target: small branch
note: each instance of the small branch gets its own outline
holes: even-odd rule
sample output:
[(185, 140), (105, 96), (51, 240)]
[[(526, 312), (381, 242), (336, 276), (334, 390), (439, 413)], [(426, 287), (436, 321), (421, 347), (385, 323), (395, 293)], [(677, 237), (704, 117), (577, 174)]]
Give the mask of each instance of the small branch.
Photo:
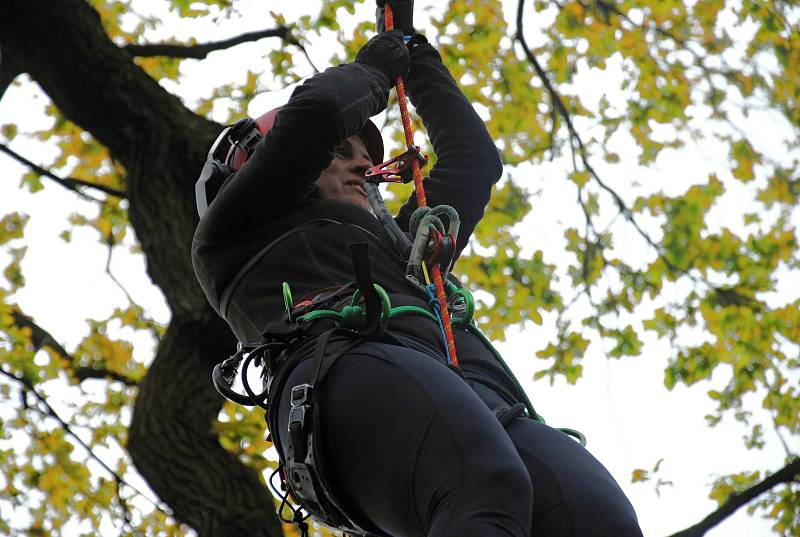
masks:
[(312, 68), (315, 74), (320, 72), (316, 66), (311, 59), (306, 49), (297, 39), (290, 35), (286, 39), (289, 43), (295, 46), (300, 49), (309, 64)]
[(55, 340), (50, 333), (37, 324), (33, 319), (18, 311), (12, 311), (11, 315), (14, 320), (15, 325), (21, 328), (29, 328), (31, 331), (31, 341), (37, 351), (44, 346), (49, 347), (71, 365), (72, 373), (77, 380), (82, 381), (89, 378), (100, 379), (108, 379), (120, 382), (128, 386), (137, 386), (139, 382), (123, 374), (111, 371), (89, 367), (76, 366), (77, 360), (66, 351), (67, 350)]
[(545, 87), (552, 100), (553, 106), (559, 113), (564, 120), (569, 132), (570, 143), (574, 150), (573, 144), (577, 143), (581, 161), (584, 167), (603, 190), (607, 192), (613, 199), (623, 217), (635, 228), (638, 233), (657, 253), (671, 272), (683, 274), (693, 279), (688, 272), (677, 267), (668, 259), (658, 244), (640, 227), (633, 214), (619, 194), (602, 180), (589, 161), (587, 149), (580, 135), (577, 131), (572, 121), (571, 116), (560, 96), (553, 86), (544, 70), (526, 43), (523, 32), (523, 12), (524, 0), (519, 0), (517, 14), (517, 26), (516, 39), (520, 44), (527, 58)]
[(51, 334), (34, 322), (33, 319), (18, 311), (12, 311), (11, 314), (15, 325), (20, 328), (29, 328), (31, 331), (31, 341), (37, 351), (44, 346), (48, 346), (59, 355), (68, 360), (72, 361), (72, 358), (63, 346), (62, 346), (53, 338)]
[(669, 537), (701, 537), (708, 531), (730, 516), (741, 507), (745, 505), (763, 493), (780, 484), (800, 480), (800, 458), (795, 458), (780, 470), (748, 489), (740, 493), (734, 494), (718, 509), (710, 514), (697, 524), (673, 535)]
[[(106, 262), (105, 271), (111, 280), (116, 284), (126, 297), (130, 306), (140, 308), (124, 285), (116, 278), (111, 269), (111, 264), (114, 246), (113, 239), (109, 238), (109, 241), (106, 243), (108, 248), (108, 254)], [(138, 385), (138, 382), (116, 373), (110, 372), (106, 372), (106, 378), (123, 382), (129, 385)], [(104, 378), (101, 374), (106, 370), (99, 370), (88, 368), (78, 368), (82, 370), (87, 369), (94, 372), (98, 372), (99, 376), (95, 376), (89, 373), (85, 373), (86, 376), (81, 376), (76, 372), (76, 376), (81, 380), (84, 378)], [(149, 323), (148, 330), (153, 336), (156, 341), (160, 340), (160, 335), (155, 327), (155, 322), (148, 318)]]
[(782, 434), (779, 429), (778, 426), (774, 426), (774, 431), (777, 437), (778, 437), (787, 456), (796, 456), (796, 454), (792, 451), (783, 435)]
[(52, 408), (43, 395), (39, 393), (33, 383), (29, 380), (23, 377), (19, 377), (0, 367), (0, 374), (21, 384), (27, 392), (33, 394), (39, 403), (42, 404), (47, 415), (57, 421), (65, 432), (75, 440), (79, 445), (85, 449), (89, 457), (97, 462), (104, 470), (110, 474), (118, 486), (123, 485), (128, 487), (133, 491), (144, 498), (149, 502), (158, 510), (167, 515), (169, 514), (158, 502), (151, 499), (129, 483), (120, 475), (93, 452), (90, 446), (83, 441), (71, 428), (69, 424), (61, 418), (59, 414)]
[(230, 39), (202, 44), (186, 45), (173, 43), (137, 45), (132, 43), (122, 47), (134, 57), (145, 57), (164, 56), (176, 58), (197, 59), (205, 59), (209, 53), (230, 48), (243, 43), (256, 41), (260, 39), (271, 37), (279, 37), (287, 43), (295, 46), (300, 50), (315, 73), (320, 73), (318, 69), (311, 59), (305, 47), (296, 38), (292, 36), (288, 27), (282, 26), (272, 29), (245, 33)]
[(544, 85), (551, 98), (554, 109), (557, 109), (567, 126), (570, 136), (570, 144), (577, 143), (582, 163), (584, 167), (598, 183), (602, 189), (612, 196), (619, 210), (628, 222), (632, 224), (640, 235), (645, 239), (648, 244), (656, 250), (670, 269), (674, 271), (679, 271), (669, 260), (665, 258), (659, 247), (647, 233), (641, 228), (633, 217), (632, 213), (618, 193), (603, 182), (588, 160), (588, 154), (585, 144), (573, 124), (571, 116), (559, 94), (552, 85), (546, 73), (526, 43), (523, 33), (523, 12), (524, 0), (519, 0), (517, 15), (517, 28), (516, 39), (521, 45), (526, 56)]
[(548, 145), (550, 149), (550, 162), (554, 161), (556, 156), (556, 147), (555, 140), (557, 132), (559, 128), (558, 121), (558, 112), (555, 106), (551, 106), (550, 110), (551, 120), (551, 128), (548, 134)]
[(96, 369), (89, 367), (78, 367), (73, 369), (73, 374), (76, 379), (81, 382), (87, 379), (100, 379), (117, 381), (129, 386), (138, 386), (138, 381), (119, 373), (103, 369)]
[(124, 200), (127, 196), (124, 192), (102, 185), (92, 183), (78, 179), (72, 178), (62, 178), (34, 163), (17, 153), (4, 144), (0, 144), (0, 150), (21, 163), (29, 167), (37, 174), (51, 179), (64, 188), (71, 191), (88, 200), (97, 202), (102, 201), (88, 195), (81, 190), (81, 187), (89, 188), (100, 191), (108, 195), (117, 197)]
[(284, 25), (273, 29), (245, 33), (229, 39), (202, 44), (188, 45), (166, 43), (162, 44), (147, 44), (141, 45), (129, 44), (122, 47), (133, 56), (142, 57), (167, 56), (177, 58), (204, 59), (211, 52), (222, 50), (244, 43), (256, 41), (268, 37), (279, 37), (286, 41), (299, 46), (295, 39), (290, 39), (289, 28)]
[[(669, 258), (660, 245), (653, 240), (648, 233), (643, 230), (619, 194), (604, 182), (589, 161), (587, 148), (572, 121), (571, 116), (560, 96), (553, 86), (541, 65), (526, 43), (523, 31), (523, 12), (524, 0), (519, 0), (517, 12), (517, 30), (515, 38), (520, 44), (525, 54), (548, 93), (553, 104), (553, 109), (558, 111), (559, 115), (563, 118), (569, 133), (569, 142), (572, 150), (573, 168), (577, 170), (577, 166), (575, 161), (576, 143), (579, 155), (584, 168), (603, 190), (611, 196), (618, 208), (618, 211), (656, 253), (658, 257), (672, 274), (679, 274), (687, 277), (694, 282), (708, 286), (717, 296), (734, 295), (740, 300), (757, 309), (761, 307), (759, 303), (732, 290), (717, 286), (702, 280), (690, 273), (691, 266), (687, 268), (678, 267)], [(685, 46), (684, 42), (673, 36), (665, 30), (656, 27), (652, 29), (684, 46), (699, 59), (696, 52)], [(627, 17), (611, 6), (600, 6), (620, 16)], [(700, 61), (700, 67), (704, 69), (704, 65)]]
[(122, 284), (114, 275), (111, 270), (111, 264), (114, 246), (113, 239), (109, 239), (107, 245), (108, 249), (108, 253), (106, 262), (105, 271), (110, 278), (120, 289), (126, 297), (130, 305), (135, 304), (134, 300), (127, 290)]

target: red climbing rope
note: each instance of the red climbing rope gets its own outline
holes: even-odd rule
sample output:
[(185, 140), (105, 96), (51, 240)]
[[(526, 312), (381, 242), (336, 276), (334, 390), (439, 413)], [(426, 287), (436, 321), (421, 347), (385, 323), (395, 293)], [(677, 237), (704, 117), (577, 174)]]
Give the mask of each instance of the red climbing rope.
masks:
[[(434, 264), (430, 269), (432, 279), (435, 287), (450, 361), (455, 367), (459, 365), (443, 281), (441, 270), (439, 264)], [(410, 117), (408, 112), (406, 95), (402, 77), (398, 76), (395, 84), (401, 115), (407, 147), (410, 150), (415, 148)], [(413, 159), (412, 164), (412, 170), (418, 208), (427, 206), (420, 167), (419, 159)], [(394, 27), (393, 14), (389, 2), (386, 2), (384, 9), (386, 31), (391, 31)]]

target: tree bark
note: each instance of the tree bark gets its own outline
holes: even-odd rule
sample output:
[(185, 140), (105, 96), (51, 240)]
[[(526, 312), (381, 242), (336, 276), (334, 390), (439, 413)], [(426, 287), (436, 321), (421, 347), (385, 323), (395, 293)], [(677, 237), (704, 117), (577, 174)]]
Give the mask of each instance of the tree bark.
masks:
[(210, 425), (219, 412), (220, 398), (210, 383), (212, 366), (235, 344), (233, 337), (221, 338), (216, 334), (228, 328), (209, 307), (209, 321), (198, 322), (173, 319), (161, 343), (157, 356), (143, 383), (130, 429), (129, 450), (136, 464), (146, 481), (174, 511), (176, 518), (189, 524), (202, 536), (228, 537), (232, 535), (265, 536), (282, 535), (271, 496), (260, 483), (255, 471), (239, 463), (235, 457), (220, 446), (218, 439), (210, 430)]
[(0, 58), (13, 58), (16, 71), (28, 73), (50, 97), (62, 114), (98, 139), (124, 167), (130, 220), (146, 257), (148, 274), (162, 291), (172, 313), (172, 321), (144, 380), (134, 408), (128, 447), (135, 465), (157, 494), (171, 507), (177, 519), (195, 528), (202, 537), (238, 535), (267, 536), (282, 535), (272, 500), (256, 474), (223, 449), (211, 431), (222, 402), (210, 383), (210, 368), (232, 351), (234, 339), (225, 323), (210, 309), (194, 277), (189, 252), (196, 219), (193, 186), (208, 148), (221, 127), (193, 113), (136, 65), (129, 54), (107, 39), (97, 12), (84, 0), (0, 0)]

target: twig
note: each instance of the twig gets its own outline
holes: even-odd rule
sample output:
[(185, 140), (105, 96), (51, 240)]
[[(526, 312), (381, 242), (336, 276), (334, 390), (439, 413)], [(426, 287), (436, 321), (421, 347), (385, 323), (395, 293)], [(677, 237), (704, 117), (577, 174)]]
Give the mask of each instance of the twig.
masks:
[(100, 202), (101, 201), (88, 195), (82, 191), (80, 187), (84, 187), (100, 191), (106, 194), (122, 199), (126, 198), (125, 192), (120, 191), (103, 185), (97, 184), (74, 178), (62, 178), (34, 163), (17, 153), (4, 144), (0, 143), (0, 150), (25, 165), (29, 167), (36, 173), (41, 176), (47, 177), (66, 189), (76, 193), (83, 198), (90, 201)]
[(780, 470), (755, 485), (740, 493), (731, 495), (725, 503), (718, 509), (710, 514), (697, 524), (691, 527), (670, 536), (671, 537), (700, 537), (712, 528), (730, 516), (737, 510), (763, 493), (780, 484), (798, 480), (800, 476), (800, 458), (795, 458)]
[(33, 383), (29, 380), (23, 377), (19, 377), (11, 373), (0, 367), (0, 374), (1, 374), (21, 384), (27, 392), (33, 394), (39, 403), (43, 405), (47, 415), (57, 421), (65, 432), (75, 440), (79, 445), (85, 449), (89, 457), (97, 462), (104, 470), (110, 474), (118, 486), (122, 485), (126, 486), (136, 493), (144, 498), (158, 510), (166, 515), (170, 514), (156, 501), (151, 499), (129, 483), (120, 475), (93, 452), (90, 446), (83, 441), (60, 416), (47, 401), (44, 396), (39, 393)]
[(320, 72), (313, 62), (310, 57), (305, 46), (302, 45), (299, 40), (290, 35), (286, 39), (286, 41), (300, 49), (309, 64), (312, 68), (315, 74)]
[(782, 445), (787, 456), (794, 456), (795, 454), (793, 453), (786, 440), (780, 431), (778, 426), (774, 426), (774, 431), (779, 440)]
[(49, 332), (37, 324), (33, 319), (18, 311), (12, 311), (11, 315), (14, 320), (15, 325), (21, 328), (28, 327), (31, 331), (31, 340), (36, 351), (45, 346), (49, 347), (72, 366), (72, 373), (79, 382), (89, 378), (102, 379), (109, 379), (120, 382), (128, 386), (137, 386), (139, 382), (123, 374), (103, 369), (87, 367), (76, 366), (77, 360), (66, 351), (52, 336)]
[(122, 284), (114, 275), (111, 270), (111, 264), (114, 246), (113, 239), (109, 239), (107, 243), (108, 253), (105, 268), (105, 272), (110, 278), (119, 288), (123, 292), (127, 299), (130, 305), (136, 304), (132, 297), (127, 290)]
[(206, 58), (209, 53), (233, 47), (247, 42), (251, 42), (270, 37), (278, 37), (301, 50), (309, 64), (315, 73), (320, 73), (318, 69), (311, 59), (305, 47), (290, 32), (290, 28), (286, 26), (279, 26), (273, 29), (249, 32), (225, 40), (193, 45), (185, 45), (176, 43), (133, 44), (126, 45), (122, 48), (133, 56), (140, 57), (166, 56), (175, 58), (202, 59)]

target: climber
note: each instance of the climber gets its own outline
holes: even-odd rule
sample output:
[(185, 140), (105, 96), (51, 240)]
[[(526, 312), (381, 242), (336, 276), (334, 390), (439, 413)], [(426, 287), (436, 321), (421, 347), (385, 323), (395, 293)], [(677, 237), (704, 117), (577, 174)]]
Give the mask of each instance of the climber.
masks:
[[(477, 336), (465, 328), (454, 329), (460, 367), (451, 367), (437, 320), (430, 315), (393, 316), (383, 331), (371, 328), (368, 334), (334, 327), (331, 321), (296, 323), (282, 335), (286, 348), (268, 363), (268, 421), (295, 499), (324, 522), (353, 533), (384, 536), (536, 536), (615, 537), (642, 536), (632, 506), (607, 470), (572, 438), (536, 420), (523, 410), (524, 392)], [(400, 252), (370, 208), (364, 179), (368, 171), (384, 160), (382, 139), (370, 117), (383, 111), (397, 76), (405, 77), (405, 87), (430, 136), (437, 160), (423, 184), (429, 206), (452, 205), (461, 219), (449, 266), (457, 259), (479, 221), (503, 169), (500, 157), (483, 123), (452, 78), (434, 47), (412, 27), (410, 0), (390, 2), (400, 29), (378, 33), (361, 48), (354, 62), (327, 69), (298, 86), (286, 104), (254, 120), (245, 120), (226, 130), (215, 143), (198, 184), (197, 200), (201, 218), (191, 247), (195, 273), (209, 301), (242, 342), (258, 344), (301, 314), (320, 308), (342, 308), (357, 287), (364, 296), (379, 285), (393, 306), (412, 306), (428, 312), (435, 308), (419, 286), (406, 276), (406, 252)], [(396, 216), (398, 227), (407, 232), (418, 201), (412, 195)], [(284, 281), (301, 300), (295, 303), (282, 292)], [(368, 256), (357, 255), (352, 245), (368, 243)]]

